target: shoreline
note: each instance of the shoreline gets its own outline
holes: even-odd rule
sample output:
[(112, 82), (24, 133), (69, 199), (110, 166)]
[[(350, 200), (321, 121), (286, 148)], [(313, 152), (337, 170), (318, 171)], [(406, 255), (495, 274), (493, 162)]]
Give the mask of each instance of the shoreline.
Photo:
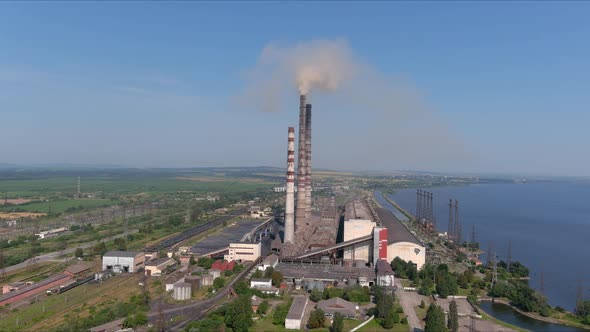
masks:
[[(500, 303), (509, 306), (513, 310), (523, 315), (536, 320), (557, 325), (561, 325), (578, 328), (590, 331), (590, 326), (570, 321), (552, 317), (544, 317), (539, 314), (530, 312), (525, 312), (518, 308), (510, 304), (510, 302), (502, 299), (485, 297), (486, 298), (480, 298), (479, 301), (488, 301)], [(415, 218), (410, 214), (398, 204), (393, 200), (389, 198), (385, 192), (380, 191), (382, 198), (392, 205), (396, 209), (407, 217), (411, 221)], [(497, 318), (486, 312), (487, 315), (501, 322), (501, 320)], [(485, 311), (478, 306), (477, 308), (483, 312)], [(512, 325), (510, 323), (502, 321), (504, 323)]]
[[(555, 318), (542, 316), (539, 314), (531, 312), (526, 312), (514, 306), (508, 301), (498, 298), (488, 298), (480, 298), (479, 301), (485, 301), (495, 303), (499, 303), (508, 306), (513, 310), (523, 315), (536, 320), (552, 324), (568, 326), (572, 327), (579, 328), (590, 331), (590, 326), (582, 324), (578, 324), (567, 320), (563, 320)], [(478, 305), (478, 309), (484, 311), (479, 307)], [(493, 317), (492, 315), (486, 312), (489, 315)]]

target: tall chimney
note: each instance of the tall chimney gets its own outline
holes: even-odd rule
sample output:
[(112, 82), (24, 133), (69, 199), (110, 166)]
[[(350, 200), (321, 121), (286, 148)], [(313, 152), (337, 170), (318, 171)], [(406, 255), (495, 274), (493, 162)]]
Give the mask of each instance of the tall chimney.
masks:
[(306, 136), (305, 140), (306, 146), (306, 208), (305, 213), (307, 222), (311, 221), (310, 220), (312, 207), (312, 192), (311, 184), (312, 180), (311, 161), (311, 130), (312, 104), (306, 104), (306, 115), (305, 122)]
[(294, 226), (295, 222), (294, 209), (294, 196), (295, 192), (294, 188), (295, 170), (294, 160), (295, 140), (295, 131), (294, 127), (288, 127), (288, 152), (287, 171), (286, 194), (285, 219), (285, 225), (284, 242), (288, 242), (293, 243), (294, 239)]
[(305, 205), (306, 197), (306, 149), (305, 137), (306, 135), (305, 127), (306, 121), (306, 110), (305, 106), (306, 100), (306, 95), (301, 95), (300, 98), (299, 132), (298, 151), (298, 170), (297, 189), (298, 187), (297, 196), (297, 204), (295, 218), (295, 225), (298, 231), (304, 229), (306, 222), (305, 213), (306, 209)]

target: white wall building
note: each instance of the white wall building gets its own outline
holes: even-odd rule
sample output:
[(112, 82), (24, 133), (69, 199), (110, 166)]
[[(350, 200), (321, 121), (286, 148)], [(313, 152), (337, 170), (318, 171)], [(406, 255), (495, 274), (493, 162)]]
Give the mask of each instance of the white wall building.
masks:
[(223, 256), (226, 261), (243, 261), (252, 262), (257, 260), (261, 255), (261, 243), (260, 242), (256, 243), (231, 243), (228, 250), (228, 254)]
[(163, 258), (157, 259), (153, 261), (151, 261), (145, 264), (145, 275), (157, 276), (161, 276), (164, 270), (170, 266), (176, 265), (176, 261), (171, 258), (165, 257)]
[(103, 255), (102, 262), (102, 270), (111, 270), (116, 273), (136, 273), (139, 269), (144, 267), (145, 257), (143, 252), (115, 251), (110, 251)]
[(258, 267), (259, 270), (264, 271), (268, 268), (270, 267), (275, 268), (278, 263), (279, 259), (278, 255), (272, 254), (268, 256), (263, 260), (263, 262)]
[(272, 287), (272, 279), (270, 278), (252, 278), (250, 282), (250, 287), (253, 288), (268, 288)]
[(308, 302), (308, 296), (295, 296), (292, 304), (285, 320), (285, 328), (288, 329), (300, 330), (302, 326), (302, 322)]

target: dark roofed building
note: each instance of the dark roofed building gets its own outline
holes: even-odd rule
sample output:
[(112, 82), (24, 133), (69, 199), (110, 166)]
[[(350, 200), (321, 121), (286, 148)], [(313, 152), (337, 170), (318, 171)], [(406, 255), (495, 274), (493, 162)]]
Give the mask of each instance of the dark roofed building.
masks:
[(86, 265), (78, 264), (77, 265), (73, 265), (67, 268), (64, 272), (66, 274), (72, 277), (73, 278), (77, 278), (85, 276), (89, 271), (90, 273), (90, 267)]
[(332, 316), (338, 312), (347, 318), (351, 318), (352, 319), (356, 318), (357, 308), (356, 304), (345, 300), (341, 298), (336, 297), (331, 299), (319, 301), (316, 308), (323, 310), (326, 316)]
[(388, 243), (390, 244), (400, 242), (409, 242), (417, 244), (422, 245), (420, 241), (406, 228), (392, 212), (386, 209), (382, 208), (376, 208), (377, 213), (382, 222), (382, 225), (388, 229)]
[[(387, 238), (387, 262), (392, 261), (395, 257), (399, 257), (405, 261), (414, 263), (419, 270), (425, 263), (426, 259), (426, 248), (406, 227), (391, 211), (383, 208), (375, 208), (376, 211), (382, 223), (382, 227), (385, 227), (387, 230), (386, 234)], [(385, 258), (380, 256), (383, 260)]]

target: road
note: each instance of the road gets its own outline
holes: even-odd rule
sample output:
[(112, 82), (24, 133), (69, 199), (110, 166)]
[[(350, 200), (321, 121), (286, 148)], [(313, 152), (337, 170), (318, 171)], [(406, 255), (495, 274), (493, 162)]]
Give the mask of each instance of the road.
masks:
[[(37, 263), (41, 262), (52, 261), (58, 261), (62, 262), (63, 260), (57, 258), (59, 257), (68, 254), (74, 253), (77, 248), (81, 248), (84, 249), (92, 247), (98, 243), (101, 242), (109, 241), (126, 236), (126, 234), (122, 233), (116, 235), (105, 238), (99, 241), (93, 241), (82, 244), (75, 247), (66, 249), (59, 251), (48, 253), (35, 257)], [(10, 272), (25, 268), (27, 267), (30, 262), (33, 258), (31, 258), (21, 263), (7, 267), (5, 268), (5, 272)], [(138, 232), (138, 229), (132, 229), (128, 231), (128, 234), (133, 234)]]
[(401, 305), (405, 314), (407, 315), (408, 323), (411, 332), (420, 332), (424, 330), (414, 308), (420, 304), (420, 295), (415, 292), (404, 291), (403, 286), (400, 279), (395, 278), (395, 283), (397, 287), (396, 295), (399, 299)]

